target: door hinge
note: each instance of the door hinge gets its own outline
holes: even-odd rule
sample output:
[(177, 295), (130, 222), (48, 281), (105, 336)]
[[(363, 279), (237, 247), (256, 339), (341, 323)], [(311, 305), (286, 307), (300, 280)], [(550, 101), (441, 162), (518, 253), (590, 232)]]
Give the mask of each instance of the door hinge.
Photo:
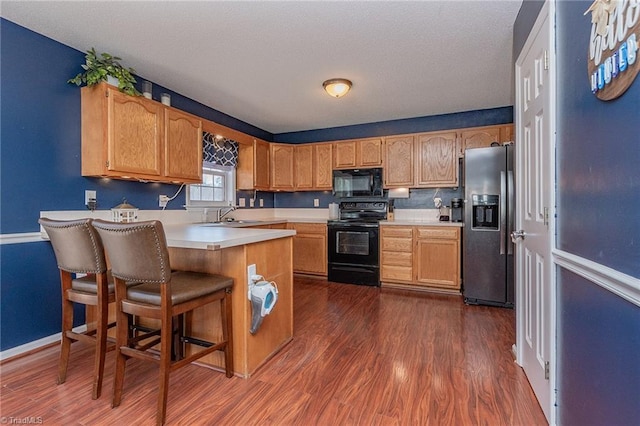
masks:
[(109, 162), (108, 159), (105, 163), (105, 166), (108, 170), (109, 166)]
[(544, 372), (545, 380), (549, 380), (550, 374), (550, 365), (549, 361), (546, 361), (544, 365)]
[(548, 207), (544, 207), (544, 225), (548, 227), (549, 225), (549, 209)]
[(544, 70), (549, 70), (549, 55), (547, 50), (545, 50), (544, 53)]

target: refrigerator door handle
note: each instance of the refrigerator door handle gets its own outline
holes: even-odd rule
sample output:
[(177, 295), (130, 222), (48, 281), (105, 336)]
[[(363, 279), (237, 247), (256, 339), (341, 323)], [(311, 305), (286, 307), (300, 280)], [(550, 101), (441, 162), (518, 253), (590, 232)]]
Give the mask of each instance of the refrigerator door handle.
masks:
[[(511, 235), (511, 234), (514, 229), (515, 204), (514, 195), (514, 176), (513, 171), (507, 171), (508, 185), (508, 199), (507, 203), (508, 207), (508, 224), (507, 235)], [(510, 255), (514, 253), (514, 243), (507, 241), (506, 244), (508, 244), (508, 254)]]
[(506, 203), (506, 195), (507, 190), (506, 181), (506, 175), (505, 171), (500, 171), (500, 202), (499, 206), (500, 210), (500, 254), (504, 256), (506, 249), (506, 238), (505, 233), (507, 214), (505, 207)]

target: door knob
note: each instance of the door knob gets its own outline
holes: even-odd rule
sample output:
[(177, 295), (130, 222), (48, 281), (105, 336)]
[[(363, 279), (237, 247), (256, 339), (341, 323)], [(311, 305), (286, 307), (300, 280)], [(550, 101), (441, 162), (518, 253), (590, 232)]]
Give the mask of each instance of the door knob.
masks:
[(511, 232), (510, 237), (511, 235), (511, 239), (514, 244), (518, 242), (519, 238), (520, 239), (524, 240), (526, 234), (524, 230), (519, 230)]

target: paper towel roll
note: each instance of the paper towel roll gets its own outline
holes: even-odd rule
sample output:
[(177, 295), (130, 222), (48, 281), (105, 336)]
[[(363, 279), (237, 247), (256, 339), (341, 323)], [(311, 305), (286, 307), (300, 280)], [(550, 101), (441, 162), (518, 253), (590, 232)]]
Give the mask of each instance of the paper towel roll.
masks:
[(338, 219), (339, 217), (339, 213), (338, 204), (336, 203), (330, 203), (329, 206), (329, 219)]

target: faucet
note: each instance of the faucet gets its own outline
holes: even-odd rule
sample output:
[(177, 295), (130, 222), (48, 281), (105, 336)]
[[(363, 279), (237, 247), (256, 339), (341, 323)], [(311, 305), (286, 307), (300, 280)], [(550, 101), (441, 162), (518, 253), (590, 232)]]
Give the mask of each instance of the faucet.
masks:
[(221, 208), (217, 210), (217, 222), (220, 222), (226, 215), (230, 213), (236, 209), (236, 207), (230, 205), (224, 213), (221, 212), (225, 209), (223, 208)]

